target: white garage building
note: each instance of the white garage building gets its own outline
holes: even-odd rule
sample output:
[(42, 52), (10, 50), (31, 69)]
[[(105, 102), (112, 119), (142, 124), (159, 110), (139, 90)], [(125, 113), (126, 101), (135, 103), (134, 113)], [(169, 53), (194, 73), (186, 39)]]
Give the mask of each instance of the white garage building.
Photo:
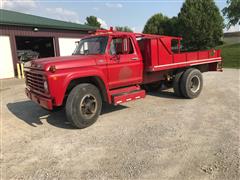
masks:
[(80, 40), (83, 36), (89, 33), (89, 31), (94, 31), (97, 29), (90, 26), (68, 22), (61, 21), (17, 12), (0, 9), (0, 79), (7, 78), (11, 78), (16, 76), (16, 65), (19, 61), (30, 57), (38, 58), (58, 56), (64, 56), (72, 54), (76, 46), (76, 42)]

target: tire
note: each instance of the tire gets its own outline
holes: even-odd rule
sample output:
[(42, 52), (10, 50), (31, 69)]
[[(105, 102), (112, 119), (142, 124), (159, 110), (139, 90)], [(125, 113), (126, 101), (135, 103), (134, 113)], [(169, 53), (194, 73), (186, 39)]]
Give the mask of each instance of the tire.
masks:
[(176, 74), (173, 80), (173, 84), (174, 94), (179, 97), (183, 97), (183, 95), (181, 91), (180, 85), (181, 81), (181, 78), (184, 72), (185, 71), (183, 71), (176, 73)]
[(197, 69), (192, 68), (188, 69), (187, 69), (182, 76), (180, 83), (181, 93), (182, 93), (184, 97), (191, 99), (198, 97), (202, 90), (203, 84), (203, 80), (201, 72)]
[(67, 99), (66, 106), (65, 105), (66, 115), (67, 119), (76, 127), (81, 129), (89, 126), (96, 122), (100, 114), (102, 107), (102, 101), (100, 93), (97, 87), (91, 84), (87, 83), (83, 83), (83, 84), (78, 85), (72, 89)]

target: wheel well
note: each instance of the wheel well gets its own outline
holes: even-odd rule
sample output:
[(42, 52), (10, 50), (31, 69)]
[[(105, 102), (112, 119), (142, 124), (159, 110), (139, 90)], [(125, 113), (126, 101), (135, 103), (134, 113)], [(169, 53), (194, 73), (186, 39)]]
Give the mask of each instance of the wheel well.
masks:
[(192, 66), (185, 68), (187, 67), (176, 69), (177, 70), (173, 71), (173, 75), (177, 74), (178, 72), (185, 71), (190, 68), (194, 68), (199, 70), (201, 73), (209, 71), (209, 64), (202, 64), (200, 65)]
[(198, 69), (201, 73), (209, 71), (209, 64), (201, 64), (203, 65), (194, 66), (194, 68)]
[(107, 92), (105, 87), (104, 82), (98, 77), (92, 76), (90, 77), (85, 77), (74, 79), (70, 82), (65, 93), (64, 101), (64, 105), (65, 103), (67, 98), (72, 89), (79, 84), (84, 83), (90, 83), (96, 86), (99, 90), (102, 98), (104, 102), (107, 102), (108, 100)]

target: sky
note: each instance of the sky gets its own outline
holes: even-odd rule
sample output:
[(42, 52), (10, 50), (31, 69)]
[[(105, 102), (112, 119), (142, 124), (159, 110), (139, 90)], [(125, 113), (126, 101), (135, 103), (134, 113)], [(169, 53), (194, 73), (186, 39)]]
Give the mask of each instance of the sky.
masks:
[[(79, 23), (84, 24), (87, 16), (93, 15), (97, 17), (103, 28), (108, 28), (111, 26), (126, 26), (130, 27), (133, 31), (137, 32), (141, 32), (147, 20), (153, 15), (157, 13), (162, 13), (169, 17), (177, 16), (180, 10), (184, 0), (0, 0), (0, 8), (5, 9), (46, 17), (61, 20)], [(219, 9), (222, 10), (226, 5), (226, 0), (214, 0)], [(240, 31), (239, 25), (229, 29), (229, 31)]]

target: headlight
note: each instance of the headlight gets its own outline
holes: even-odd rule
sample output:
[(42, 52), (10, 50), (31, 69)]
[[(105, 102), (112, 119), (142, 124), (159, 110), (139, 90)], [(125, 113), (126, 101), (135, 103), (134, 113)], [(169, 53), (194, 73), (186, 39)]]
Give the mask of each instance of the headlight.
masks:
[(47, 92), (49, 92), (48, 89), (48, 85), (47, 81), (44, 81), (44, 88), (45, 92), (49, 93)]

